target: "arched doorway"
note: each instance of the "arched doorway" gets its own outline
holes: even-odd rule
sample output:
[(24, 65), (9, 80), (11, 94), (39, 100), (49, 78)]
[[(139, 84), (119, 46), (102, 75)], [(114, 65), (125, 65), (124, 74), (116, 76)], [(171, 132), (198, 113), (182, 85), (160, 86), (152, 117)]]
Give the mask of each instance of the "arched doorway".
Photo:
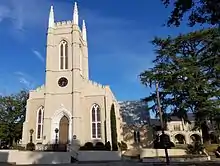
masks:
[(175, 143), (178, 144), (185, 144), (185, 138), (182, 134), (178, 134), (176, 135), (175, 136)]
[(68, 118), (64, 115), (61, 119), (59, 125), (59, 144), (66, 144), (68, 143), (69, 133), (69, 122)]

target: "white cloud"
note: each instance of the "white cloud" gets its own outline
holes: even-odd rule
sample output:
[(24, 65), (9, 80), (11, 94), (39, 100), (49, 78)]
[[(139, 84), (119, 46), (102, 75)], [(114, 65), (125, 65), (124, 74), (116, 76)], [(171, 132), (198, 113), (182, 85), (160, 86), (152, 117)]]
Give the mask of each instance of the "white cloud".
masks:
[(24, 85), (25, 87), (25, 88), (29, 89), (33, 89), (34, 88), (34, 84), (33, 81), (31, 81), (32, 78), (28, 75), (25, 73), (18, 71), (14, 73), (17, 77), (20, 83)]
[(47, 14), (42, 11), (48, 11), (44, 9), (46, 8), (44, 1), (34, 0), (7, 0), (7, 3), (0, 2), (0, 23), (5, 20), (9, 20), (11, 23), (10, 28), (17, 36), (17, 32), (23, 32), (29, 27), (37, 27), (36, 25), (42, 24), (45, 20), (45, 14)]
[(26, 87), (30, 89), (32, 86), (30, 82), (25, 78), (24, 77), (20, 77), (19, 79), (20, 83), (24, 84)]
[(2, 22), (5, 18), (9, 18), (11, 16), (9, 15), (11, 11), (10, 10), (7, 6), (0, 6), (0, 22)]
[[(147, 54), (148, 50), (147, 45), (149, 44), (148, 31), (144, 29), (140, 29), (140, 26), (133, 20), (128, 20), (123, 18), (104, 15), (101, 12), (88, 9), (85, 9), (82, 5), (79, 9), (80, 18), (86, 19), (88, 33), (89, 47), (90, 53), (89, 55), (94, 64), (101, 64), (103, 70), (112, 70), (112, 66), (109, 62), (115, 63), (117, 61), (118, 66), (114, 65), (114, 70), (112, 74), (121, 75), (122, 77), (131, 81), (136, 80), (139, 73), (142, 70), (149, 67), (151, 60)], [(48, 20), (50, 2), (46, 1), (32, 0), (10, 0), (11, 2), (9, 6), (4, 6), (4, 10), (0, 13), (0, 19), (12, 19), (14, 29), (18, 30), (22, 30), (24, 33), (27, 26), (33, 28), (39, 27), (43, 28), (47, 23), (47, 18)], [(72, 16), (72, 7), (71, 3), (66, 4), (69, 10), (63, 10), (61, 2), (56, 4), (54, 4), (55, 18), (62, 18), (62, 20), (66, 20), (67, 15), (70, 20)], [(31, 50), (43, 63), (45, 60), (40, 52), (36, 50)], [(22, 82), (26, 82), (23, 79)], [(96, 61), (92, 60), (95, 59)], [(89, 65), (93, 66), (92, 64)]]
[(37, 58), (43, 62), (45, 61), (44, 58), (40, 52), (36, 50), (33, 50), (31, 51), (35, 54)]

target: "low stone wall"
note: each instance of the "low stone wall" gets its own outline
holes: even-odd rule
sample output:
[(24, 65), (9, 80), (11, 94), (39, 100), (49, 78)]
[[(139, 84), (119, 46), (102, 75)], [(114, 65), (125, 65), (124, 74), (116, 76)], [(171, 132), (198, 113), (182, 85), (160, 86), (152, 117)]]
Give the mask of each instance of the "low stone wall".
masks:
[[(169, 156), (169, 159), (171, 163), (176, 163), (176, 162), (180, 163), (185, 162), (183, 163), (188, 162), (194, 162), (209, 161), (208, 157), (206, 156), (195, 156), (197, 157), (190, 156), (192, 157), (186, 156), (181, 156), (177, 157), (179, 156), (173, 157)], [(166, 158), (164, 157), (156, 157), (154, 158), (144, 158), (143, 157), (142, 162), (153, 163), (162, 163), (160, 162), (164, 163), (166, 162)]]
[[(19, 165), (34, 164), (67, 164), (71, 162), (71, 154), (74, 152), (53, 152), (33, 151), (35, 152), (28, 151), (8, 150), (0, 150), (0, 163), (11, 163)], [(86, 162), (93, 161), (100, 161), (98, 162), (105, 161), (120, 161), (121, 159), (121, 152), (109, 151), (80, 151), (77, 153), (77, 157), (78, 161)], [(74, 155), (75, 157), (75, 152)]]
[[(171, 162), (187, 162), (202, 161), (206, 161), (210, 160), (210, 157), (208, 156), (202, 155), (204, 156), (199, 155), (195, 156), (196, 155), (187, 155), (186, 151), (183, 149), (168, 149), (168, 155)], [(142, 149), (141, 151), (140, 158), (142, 161), (143, 162), (164, 162), (166, 161), (165, 156), (165, 150), (163, 149)]]
[(121, 152), (113, 151), (79, 151), (78, 154), (78, 161), (120, 161), (121, 159)]
[(16, 163), (17, 165), (34, 164), (65, 164), (70, 163), (71, 156), (69, 152), (35, 152), (27, 151), (9, 150), (0, 150), (0, 163), (3, 162), (12, 163)]
[[(149, 149), (145, 148), (147, 149), (143, 148), (145, 149), (141, 149), (140, 156), (141, 160), (142, 158), (151, 157), (165, 157), (165, 150), (163, 149)], [(186, 155), (186, 151), (183, 149), (168, 149), (168, 152), (169, 156), (181, 156)]]

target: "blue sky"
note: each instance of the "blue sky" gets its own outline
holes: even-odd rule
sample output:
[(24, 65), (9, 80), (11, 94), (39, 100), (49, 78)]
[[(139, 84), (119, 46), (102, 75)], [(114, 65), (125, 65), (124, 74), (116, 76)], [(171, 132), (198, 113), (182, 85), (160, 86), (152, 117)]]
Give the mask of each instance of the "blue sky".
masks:
[[(190, 29), (185, 26), (178, 28), (168, 28), (161, 25), (165, 22), (169, 14), (169, 9), (165, 9), (159, 0), (140, 0), (136, 1), (132, 0), (78, 0), (80, 20), (85, 19), (87, 24), (89, 47), (89, 58), (90, 78), (97, 82), (110, 85), (118, 100), (138, 100), (149, 94), (151, 89), (144, 87), (140, 82), (138, 78), (140, 72), (152, 66), (152, 60), (155, 58), (154, 49), (150, 43), (154, 36), (159, 36), (164, 37), (168, 35), (174, 35), (180, 32), (186, 32)], [(0, 73), (0, 94), (7, 94), (16, 92), (22, 89), (33, 89), (43, 84), (45, 77), (46, 34), (50, 5), (54, 5), (55, 17), (55, 21), (72, 20), (72, 15), (74, 0), (1, 0), (0, 3), (0, 49), (1, 62)]]

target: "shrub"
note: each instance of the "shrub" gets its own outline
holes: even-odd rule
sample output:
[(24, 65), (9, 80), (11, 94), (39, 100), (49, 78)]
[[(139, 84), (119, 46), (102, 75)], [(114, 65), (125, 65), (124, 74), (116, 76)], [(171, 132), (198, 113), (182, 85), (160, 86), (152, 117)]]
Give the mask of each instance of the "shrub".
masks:
[(18, 145), (13, 145), (13, 147), (11, 148), (18, 150), (25, 150), (25, 147)]
[(111, 145), (109, 141), (105, 143), (105, 148), (107, 151), (111, 151)]
[(94, 148), (94, 150), (106, 150), (105, 145), (101, 142), (97, 142)]
[(117, 129), (116, 120), (115, 109), (114, 104), (112, 104), (110, 112), (110, 116), (111, 128), (111, 133), (112, 145), (112, 149), (113, 151), (117, 151), (118, 150), (117, 141)]
[(203, 153), (204, 147), (201, 143), (197, 142), (193, 143), (195, 144), (191, 144), (187, 146), (186, 152), (189, 154), (200, 154), (202, 151)]
[(82, 146), (78, 149), (81, 150), (86, 150), (86, 147), (84, 146)]
[(26, 150), (32, 151), (35, 150), (35, 144), (33, 143), (28, 143), (26, 147)]
[(86, 142), (88, 143), (84, 143), (86, 144), (84, 145), (87, 150), (93, 150), (94, 148), (93, 143), (91, 142)]
[(84, 151), (94, 150), (93, 143), (91, 142), (86, 142), (83, 147), (82, 145), (79, 150), (86, 150)]

